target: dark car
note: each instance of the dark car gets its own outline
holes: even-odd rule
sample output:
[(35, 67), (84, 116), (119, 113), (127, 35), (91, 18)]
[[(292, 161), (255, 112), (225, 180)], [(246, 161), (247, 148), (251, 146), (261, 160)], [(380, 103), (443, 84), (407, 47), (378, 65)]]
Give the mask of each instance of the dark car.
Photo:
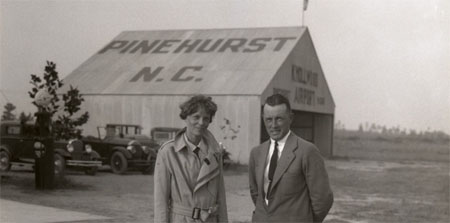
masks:
[(143, 173), (147, 174), (153, 172), (156, 159), (157, 151), (160, 146), (156, 143), (148, 136), (141, 134), (142, 127), (138, 125), (124, 124), (107, 124), (106, 127), (98, 127), (98, 137), (88, 136), (81, 139), (85, 145), (90, 145), (100, 156), (103, 164), (110, 165), (112, 172), (118, 174), (122, 174), (129, 168), (139, 169)]
[[(1, 137), (0, 144), (0, 171), (9, 171), (12, 165), (27, 166), (34, 168), (35, 158), (37, 156), (35, 148), (37, 142), (39, 142), (36, 132), (35, 124), (31, 122), (23, 123), (17, 121), (3, 121), (0, 126)], [(54, 151), (55, 175), (59, 176), (64, 175), (65, 169), (68, 167), (80, 168), (84, 170), (86, 174), (94, 175), (101, 164), (99, 155), (88, 146), (83, 146), (82, 142), (78, 140), (71, 140), (69, 141), (54, 141), (53, 145)]]

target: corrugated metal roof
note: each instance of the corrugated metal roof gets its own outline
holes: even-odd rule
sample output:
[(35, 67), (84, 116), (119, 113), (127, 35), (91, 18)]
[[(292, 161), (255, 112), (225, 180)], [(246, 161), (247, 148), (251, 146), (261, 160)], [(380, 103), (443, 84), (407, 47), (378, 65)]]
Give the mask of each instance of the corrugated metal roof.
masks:
[(78, 87), (82, 94), (107, 94), (170, 95), (195, 94), (199, 93), (213, 95), (260, 95), (270, 82), (283, 62), (292, 50), (306, 30), (302, 27), (280, 27), (275, 28), (218, 29), (210, 30), (176, 30), (154, 31), (125, 31), (121, 33), (103, 48), (76, 69), (64, 79), (65, 87), (72, 85)]

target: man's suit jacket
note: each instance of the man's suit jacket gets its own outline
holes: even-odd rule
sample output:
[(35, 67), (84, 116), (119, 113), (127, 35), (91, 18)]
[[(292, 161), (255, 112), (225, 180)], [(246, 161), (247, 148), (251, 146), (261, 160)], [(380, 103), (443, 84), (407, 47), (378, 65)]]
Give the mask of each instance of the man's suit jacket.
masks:
[(252, 149), (249, 162), (249, 174), (250, 192), (255, 208), (252, 218), (252, 222), (322, 222), (332, 206), (333, 200), (333, 194), (330, 187), (327, 173), (322, 156), (315, 145), (302, 139), (291, 132), (288, 137), (275, 171), (272, 183), (270, 195), (268, 196), (269, 204), (265, 204), (264, 179), (264, 171), (267, 164), (266, 160), (268, 153), (270, 144), (270, 140)]

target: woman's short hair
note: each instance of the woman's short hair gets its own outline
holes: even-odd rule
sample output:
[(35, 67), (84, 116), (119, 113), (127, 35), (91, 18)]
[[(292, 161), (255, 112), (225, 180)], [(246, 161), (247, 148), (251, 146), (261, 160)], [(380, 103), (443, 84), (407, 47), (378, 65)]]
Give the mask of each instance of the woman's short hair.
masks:
[(212, 101), (211, 97), (210, 97), (203, 95), (195, 95), (180, 105), (180, 109), (181, 109), (180, 115), (179, 115), (182, 120), (185, 120), (187, 116), (188, 116), (195, 113), (200, 110), (199, 109), (203, 108), (207, 114), (209, 114), (211, 118), (211, 122), (217, 110), (217, 104)]

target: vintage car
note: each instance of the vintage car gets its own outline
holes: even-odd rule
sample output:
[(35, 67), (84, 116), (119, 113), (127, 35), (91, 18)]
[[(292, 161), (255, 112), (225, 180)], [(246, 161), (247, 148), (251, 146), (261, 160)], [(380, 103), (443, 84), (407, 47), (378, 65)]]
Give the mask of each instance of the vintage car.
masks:
[(141, 134), (142, 127), (138, 125), (122, 124), (108, 124), (104, 127), (98, 127), (98, 137), (90, 136), (84, 137), (81, 139), (85, 145), (89, 145), (95, 151), (100, 155), (102, 163), (105, 165), (110, 165), (112, 172), (118, 174), (123, 174), (129, 168), (139, 169), (143, 174), (149, 174), (153, 172), (156, 159), (157, 151), (160, 146), (156, 143), (148, 136)]
[[(30, 122), (22, 123), (18, 121), (3, 121), (0, 126), (0, 132), (1, 136), (0, 145), (0, 171), (9, 171), (12, 165), (25, 166), (31, 166), (34, 170), (34, 166), (36, 155), (36, 146), (39, 139), (34, 123)], [(101, 164), (99, 155), (88, 146), (84, 146), (80, 140), (71, 140), (69, 141), (54, 141), (53, 146), (54, 151), (55, 175), (60, 176), (64, 175), (66, 168), (74, 168), (83, 169), (87, 175), (95, 175)]]

